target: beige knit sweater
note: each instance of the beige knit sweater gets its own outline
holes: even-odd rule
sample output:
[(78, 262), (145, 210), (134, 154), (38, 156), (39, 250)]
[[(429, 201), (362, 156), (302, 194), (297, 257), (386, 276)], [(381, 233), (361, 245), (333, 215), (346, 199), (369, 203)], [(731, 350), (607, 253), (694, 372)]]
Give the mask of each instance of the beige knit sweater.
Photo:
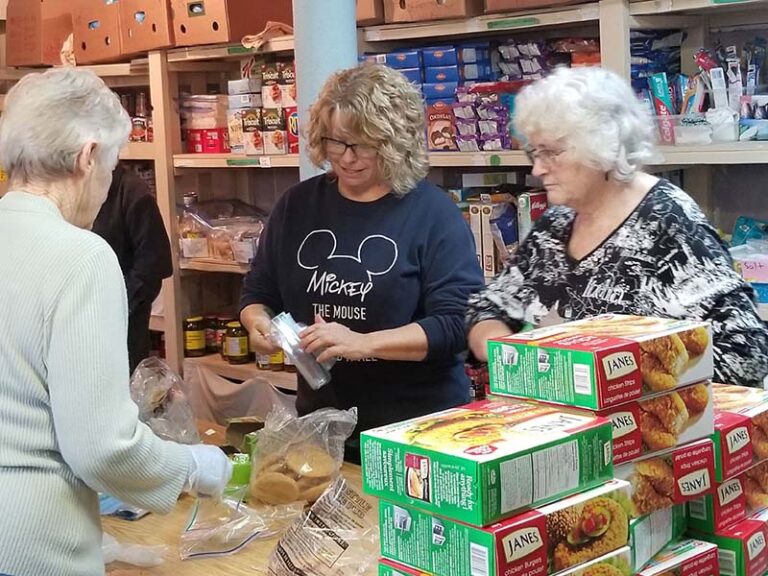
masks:
[(0, 573), (15, 576), (87, 576), (104, 574), (97, 491), (105, 491), (134, 504), (162, 513), (171, 509), (180, 493), (192, 461), (187, 448), (157, 439), (146, 426), (137, 422), (137, 410), (129, 395), (126, 339), (127, 309), (125, 290), (117, 260), (102, 238), (68, 224), (50, 200), (20, 192), (9, 192), (0, 201), (0, 527)]

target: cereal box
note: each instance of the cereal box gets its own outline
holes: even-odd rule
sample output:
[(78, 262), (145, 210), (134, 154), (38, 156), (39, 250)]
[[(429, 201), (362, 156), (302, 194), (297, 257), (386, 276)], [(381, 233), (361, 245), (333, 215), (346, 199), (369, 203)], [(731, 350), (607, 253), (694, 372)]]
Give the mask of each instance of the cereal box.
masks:
[(483, 401), (367, 431), (361, 434), (361, 445), (364, 489), (374, 496), (409, 505), (477, 526), (485, 526), (530, 506), (540, 505), (595, 486), (613, 477), (610, 422), (602, 418), (570, 412), (553, 407), (508, 400), (504, 402)]
[(282, 90), (279, 85), (280, 79), (280, 71), (276, 62), (262, 64), (261, 68), (262, 88), (261, 87), (263, 106), (266, 108), (278, 108), (282, 107)]
[(629, 545), (632, 551), (632, 561), (633, 573), (639, 570), (666, 546), (682, 537), (686, 529), (685, 504), (680, 504), (657, 511), (642, 517), (631, 520), (629, 525), (630, 537)]
[(488, 349), (491, 392), (594, 409), (602, 409), (637, 400), (644, 395), (670, 390), (682, 386), (711, 379), (713, 373), (712, 338), (709, 323), (635, 316), (606, 314), (592, 318), (515, 334), (488, 341)]
[(719, 559), (720, 571), (721, 576), (763, 576), (768, 570), (768, 547), (765, 542), (768, 537), (767, 515), (763, 512), (750, 517), (722, 530), (718, 530), (715, 534), (700, 533), (696, 531), (690, 531), (691, 535), (699, 539), (713, 543), (717, 546)]
[(615, 468), (615, 477), (629, 481), (632, 485), (633, 517), (637, 517), (711, 493), (715, 490), (714, 475), (714, 449), (711, 439), (706, 439), (647, 456), (635, 461)]
[(262, 118), (264, 133), (264, 153), (268, 155), (278, 155), (287, 153), (287, 138), (285, 120), (283, 112), (280, 108), (272, 109), (262, 109)]
[(241, 111), (241, 115), (243, 127), (243, 137), (245, 152), (246, 155), (262, 155), (265, 153), (264, 144), (262, 109), (258, 108), (254, 108)]
[(284, 108), (284, 112), (286, 125), (288, 152), (290, 154), (299, 154), (299, 141), (300, 137), (299, 130), (299, 121), (297, 107), (292, 107)]
[(730, 478), (747, 469), (757, 462), (768, 459), (768, 390), (721, 384), (713, 384), (713, 389), (715, 408), (715, 444), (717, 456), (716, 478), (720, 481)]
[(512, 574), (519, 576), (546, 576), (574, 567), (626, 546), (629, 538), (629, 522), (628, 511), (630, 486), (626, 482), (615, 480), (601, 486), (521, 514), (484, 528), (477, 527), (440, 517), (414, 507), (398, 505), (381, 500), (379, 510), (381, 552), (384, 557), (437, 574), (465, 574), (478, 573), (497, 576)]
[(718, 561), (718, 548), (710, 543), (692, 539), (685, 539), (668, 546), (658, 554), (638, 574), (638, 576), (718, 576), (721, 574)]

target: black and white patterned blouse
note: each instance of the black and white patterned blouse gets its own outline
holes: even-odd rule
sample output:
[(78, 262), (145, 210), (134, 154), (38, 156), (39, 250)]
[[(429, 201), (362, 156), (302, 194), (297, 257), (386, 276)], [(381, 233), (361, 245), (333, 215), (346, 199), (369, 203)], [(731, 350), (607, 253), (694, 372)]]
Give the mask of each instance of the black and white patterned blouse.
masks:
[(575, 260), (566, 252), (576, 212), (566, 207), (551, 207), (536, 223), (511, 264), (480, 293), (471, 297), (467, 320), (470, 327), (481, 320), (499, 319), (517, 331), (526, 323), (537, 325), (553, 316), (569, 321), (605, 313), (613, 313), (708, 320), (712, 323), (716, 380), (720, 382), (761, 387), (768, 372), (768, 331), (756, 312), (753, 291), (734, 270), (726, 247), (695, 202), (684, 192), (666, 180), (660, 180), (632, 213), (600, 246), (581, 260)]

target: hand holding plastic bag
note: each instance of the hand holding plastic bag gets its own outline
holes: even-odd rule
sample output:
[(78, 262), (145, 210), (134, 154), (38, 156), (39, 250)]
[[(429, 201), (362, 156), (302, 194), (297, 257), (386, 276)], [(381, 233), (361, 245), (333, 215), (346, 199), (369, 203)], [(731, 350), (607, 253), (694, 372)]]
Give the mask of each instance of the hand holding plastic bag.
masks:
[(232, 475), (233, 467), (232, 463), (222, 450), (215, 446), (198, 444), (188, 446), (193, 460), (183, 491), (196, 495), (212, 496), (219, 497), (224, 491)]
[(161, 565), (164, 561), (163, 557), (167, 549), (165, 546), (145, 546), (133, 544), (121, 544), (113, 536), (103, 532), (102, 549), (105, 565), (114, 562), (121, 562), (135, 566), (142, 567), (153, 567)]

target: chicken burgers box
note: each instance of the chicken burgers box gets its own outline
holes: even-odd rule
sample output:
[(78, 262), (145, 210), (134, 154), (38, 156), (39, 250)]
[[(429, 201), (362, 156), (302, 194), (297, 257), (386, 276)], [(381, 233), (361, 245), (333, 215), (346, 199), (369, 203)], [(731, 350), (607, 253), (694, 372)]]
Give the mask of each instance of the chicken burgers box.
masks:
[(715, 490), (714, 473), (714, 448), (711, 439), (706, 439), (655, 454), (615, 468), (615, 477), (628, 481), (632, 484), (631, 511), (633, 517), (637, 517), (700, 497), (711, 493)]
[(721, 384), (713, 384), (713, 392), (715, 408), (715, 446), (717, 455), (716, 478), (721, 482), (742, 472), (758, 462), (768, 459), (768, 390)]
[(518, 515), (485, 528), (476, 527), (437, 516), (414, 507), (398, 505), (380, 500), (379, 519), (382, 556), (436, 574), (468, 574), (477, 573), (490, 575), (539, 576), (554, 574), (597, 558), (627, 545), (629, 537), (629, 483), (615, 480), (601, 486)]
[(720, 575), (725, 576), (763, 576), (768, 570), (768, 528), (766, 524), (766, 512), (761, 512), (726, 528), (718, 531), (714, 534), (707, 534), (694, 531), (689, 532), (695, 537), (712, 543), (717, 546), (719, 553)]
[(711, 379), (713, 372), (713, 359), (711, 329), (708, 323), (646, 317), (609, 314), (552, 327), (542, 328), (490, 340), (488, 345), (490, 392), (593, 409), (608, 408), (636, 400), (645, 395), (674, 389), (681, 386)]
[(507, 400), (503, 401), (483, 401), (361, 433), (361, 445), (364, 488), (370, 495), (413, 506), (476, 526), (484, 526), (510, 516), (523, 508), (540, 505), (595, 486), (613, 478), (611, 424), (607, 419), (542, 405)]
[(720, 571), (718, 559), (718, 547), (707, 542), (691, 539), (686, 539), (681, 541), (671, 544), (654, 557), (636, 576), (718, 576), (726, 573)]

